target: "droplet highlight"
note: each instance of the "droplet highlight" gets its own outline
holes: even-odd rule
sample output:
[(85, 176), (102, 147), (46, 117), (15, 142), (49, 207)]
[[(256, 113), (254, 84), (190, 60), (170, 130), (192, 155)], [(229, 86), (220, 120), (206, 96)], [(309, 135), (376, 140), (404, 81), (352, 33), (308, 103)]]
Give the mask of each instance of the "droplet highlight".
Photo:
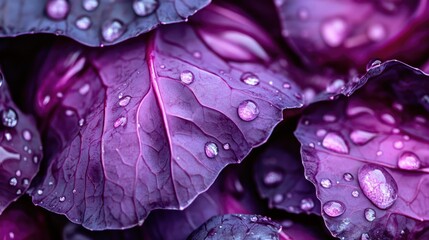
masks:
[(217, 144), (212, 142), (207, 142), (209, 143), (206, 143), (204, 148), (205, 152), (205, 155), (209, 158), (214, 158), (219, 154), (219, 150)]
[(411, 152), (407, 151), (405, 152), (404, 152), (399, 156), (397, 164), (399, 168), (407, 170), (415, 170), (420, 168), (421, 162), (419, 157), (415, 154)]
[(248, 121), (246, 122), (252, 121), (257, 118), (260, 112), (259, 113), (259, 109), (255, 102), (254, 102), (250, 100), (245, 100), (239, 104), (237, 111), (238, 111), (238, 116), (244, 121)]
[(364, 211), (364, 215), (366, 220), (370, 222), (374, 221), (376, 217), (376, 213), (374, 209), (368, 208), (367, 207)]
[(77, 28), (81, 29), (82, 30), (86, 30), (90, 28), (92, 24), (91, 19), (87, 16), (83, 16), (76, 19), (76, 20), (75, 24)]
[(260, 83), (260, 79), (254, 74), (250, 72), (247, 72), (243, 73), (240, 79), (242, 82), (246, 84), (251, 86), (255, 86), (259, 84)]
[(350, 173), (344, 173), (343, 175), (343, 179), (348, 182), (352, 181), (354, 178), (352, 174)]
[(338, 201), (329, 201), (324, 204), (323, 205), (323, 210), (325, 214), (331, 217), (336, 217), (340, 216), (344, 213), (346, 209), (343, 203)]
[(322, 141), (322, 146), (325, 147), (325, 148), (338, 153), (345, 153), (345, 154), (349, 153), (349, 149), (343, 138), (339, 135), (335, 133), (331, 132), (326, 134)]
[(321, 179), (320, 184), (323, 188), (331, 188), (332, 184), (331, 180), (329, 179)]
[(314, 207), (314, 203), (312, 199), (310, 198), (305, 198), (301, 200), (300, 204), (300, 208), (305, 211), (309, 211), (313, 209)]
[(118, 103), (119, 106), (124, 107), (128, 105), (131, 99), (131, 98), (130, 96), (126, 96), (122, 98), (121, 98)]

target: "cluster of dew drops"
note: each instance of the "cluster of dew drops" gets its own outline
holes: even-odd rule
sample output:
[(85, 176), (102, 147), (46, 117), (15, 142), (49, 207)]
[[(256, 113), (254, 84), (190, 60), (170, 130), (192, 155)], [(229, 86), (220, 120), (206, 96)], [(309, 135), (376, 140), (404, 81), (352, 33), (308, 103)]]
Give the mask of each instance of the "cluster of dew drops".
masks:
[[(114, 42), (123, 35), (126, 30), (126, 26), (121, 20), (117, 19), (108, 19), (102, 24), (101, 29), (101, 35), (106, 42)], [(45, 10), (48, 17), (53, 20), (58, 21), (66, 19), (69, 14), (70, 10), (70, 3), (66, 0), (49, 0), (46, 5)], [(88, 14), (77, 17), (74, 21), (75, 26), (79, 29), (84, 31), (90, 29), (92, 25), (92, 21), (89, 13), (95, 11), (100, 6), (99, 0), (82, 0), (82, 8), (88, 12)], [(145, 17), (151, 15), (158, 8), (159, 4), (158, 0), (134, 0), (132, 3), (132, 8), (135, 14), (139, 17)]]
[[(11, 132), (18, 124), (19, 120), (17, 112), (11, 107), (7, 107), (0, 111), (1, 120), (1, 124), (4, 131), (3, 139), (7, 142), (11, 142), (13, 140), (13, 136)], [(21, 157), (19, 154), (10, 152), (4, 148), (0, 146), (0, 155), (3, 156), (3, 159), (8, 158), (21, 160)], [(13, 187), (18, 187), (19, 179), (22, 175), (22, 171), (18, 169), (15, 172), (15, 176), (11, 177), (9, 181), (9, 185)], [(21, 136), (26, 142), (32, 141), (33, 136), (29, 129), (23, 129)], [(30, 182), (28, 178), (22, 178), (22, 186), (28, 187)], [(29, 154), (33, 154), (33, 150), (26, 145), (25, 145), (23, 150)], [(32, 161), (33, 159), (34, 164), (38, 164), (40, 158), (36, 155), (34, 155)], [(3, 84), (3, 77), (0, 72), (0, 89)], [(16, 190), (16, 195), (20, 195), (23, 193), (21, 188)], [(28, 161), (27, 157), (23, 156), (23, 161)], [(0, 163), (2, 160), (0, 158)]]

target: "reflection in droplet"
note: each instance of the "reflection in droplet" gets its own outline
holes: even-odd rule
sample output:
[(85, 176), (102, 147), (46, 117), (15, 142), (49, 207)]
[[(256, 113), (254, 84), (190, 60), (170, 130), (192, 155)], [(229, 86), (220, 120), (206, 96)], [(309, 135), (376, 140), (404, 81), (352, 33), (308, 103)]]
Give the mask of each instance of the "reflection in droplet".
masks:
[(82, 3), (83, 8), (88, 11), (92, 11), (96, 9), (98, 7), (99, 3), (99, 1), (97, 0), (83, 0)]
[(76, 19), (76, 20), (75, 24), (77, 28), (82, 29), (80, 30), (85, 30), (89, 29), (92, 23), (90, 18), (87, 16), (83, 16)]
[(205, 152), (205, 155), (209, 158), (214, 158), (219, 154), (219, 150), (217, 144), (212, 142), (207, 142), (209, 143), (206, 143), (204, 148)]
[(48, 16), (52, 19), (56, 20), (60, 20), (64, 19), (68, 15), (70, 8), (69, 3), (65, 0), (49, 0), (47, 3), (46, 8), (46, 12)]
[(118, 106), (124, 107), (128, 105), (131, 99), (131, 98), (130, 96), (126, 96), (122, 98), (121, 98), (118, 103), (120, 105)]
[(386, 209), (393, 205), (397, 198), (398, 188), (397, 184), (393, 177), (383, 167), (371, 164), (367, 164), (358, 169), (358, 176), (359, 184), (365, 196), (376, 206), (381, 209)]
[(157, 9), (158, 5), (159, 5), (158, 0), (134, 0), (133, 5), (133, 9), (137, 16), (146, 16), (151, 14)]
[(366, 220), (370, 222), (374, 221), (376, 217), (376, 213), (374, 209), (368, 208), (367, 207), (364, 211), (364, 215)]
[(180, 77), (180, 81), (185, 84), (189, 85), (190, 84), (194, 81), (194, 74), (190, 71), (186, 70), (182, 72), (181, 71)]
[(376, 133), (373, 133), (361, 130), (353, 130), (350, 134), (350, 138), (354, 144), (361, 145), (368, 143), (371, 140), (376, 137)]
[(340, 153), (348, 153), (349, 151), (349, 149), (343, 138), (337, 134), (332, 132), (326, 134), (322, 141), (322, 146), (332, 151)]
[(7, 109), (2, 110), (1, 115), (2, 125), (5, 127), (11, 128), (15, 127), (18, 123), (18, 116), (14, 109), (10, 108), (5, 108)]
[(326, 21), (322, 23), (321, 30), (321, 35), (326, 44), (331, 47), (336, 47), (340, 46), (343, 42), (346, 36), (347, 32), (347, 24), (344, 19), (338, 18), (334, 18)]
[(237, 111), (238, 111), (238, 116), (244, 121), (251, 121), (257, 118), (259, 114), (259, 109), (255, 102), (254, 102), (250, 100), (245, 100), (239, 104)]
[(332, 183), (330, 179), (321, 179), (320, 184), (323, 188), (330, 188), (332, 185)]
[(81, 118), (78, 122), (78, 124), (79, 126), (83, 126), (85, 122), (85, 119)]
[(243, 73), (240, 79), (240, 80), (246, 84), (251, 86), (255, 86), (259, 84), (260, 81), (258, 77), (254, 74), (250, 72), (247, 72)]
[(323, 206), (323, 210), (325, 213), (327, 215), (331, 217), (337, 217), (341, 215), (345, 212), (346, 209), (343, 203), (338, 201), (327, 201)]
[(104, 40), (108, 42), (113, 42), (117, 40), (125, 31), (125, 27), (123, 23), (121, 21), (117, 20), (107, 20), (102, 26), (102, 33), (101, 31)]
[(354, 178), (352, 174), (350, 173), (344, 173), (343, 175), (343, 179), (348, 182), (352, 181)]
[(398, 167), (402, 169), (411, 170), (419, 169), (421, 164), (420, 159), (417, 155), (411, 152), (407, 151), (401, 154), (398, 160)]
[(126, 124), (127, 120), (127, 118), (123, 116), (119, 117), (114, 123), (114, 127), (117, 128), (121, 126), (124, 126)]

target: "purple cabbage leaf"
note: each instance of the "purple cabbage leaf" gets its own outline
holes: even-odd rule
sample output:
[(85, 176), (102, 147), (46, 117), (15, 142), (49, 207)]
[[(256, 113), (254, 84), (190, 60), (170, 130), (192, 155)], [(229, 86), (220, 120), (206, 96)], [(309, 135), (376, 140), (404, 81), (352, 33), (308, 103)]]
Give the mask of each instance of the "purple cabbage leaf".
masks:
[(152, 209), (184, 209), (201, 193), (207, 189), (226, 165), (240, 162), (252, 148), (265, 142), (274, 127), (282, 118), (282, 110), (286, 108), (297, 108), (303, 105), (299, 89), (278, 66), (278, 61), (267, 53), (275, 46), (268, 38), (259, 40), (264, 34), (254, 23), (239, 13), (222, 7), (212, 6), (199, 14), (202, 20), (194, 24), (178, 24), (174, 26), (166, 26), (143, 37), (134, 39), (110, 48), (87, 48), (68, 42), (63, 42), (52, 48), (40, 70), (35, 104), (48, 145), (45, 150), (46, 158), (45, 173), (34, 187), (31, 194), (34, 203), (54, 212), (66, 215), (71, 221), (95, 230), (126, 228), (142, 223)]
[(280, 225), (270, 220), (269, 218), (258, 215), (230, 214), (226, 215), (216, 216), (210, 219), (193, 232), (188, 238), (188, 240), (197, 240), (204, 239), (208, 240), (225, 239), (235, 239), (248, 240), (267, 239), (278, 240), (281, 229)]
[(210, 3), (210, 0), (176, 0), (172, 1), (162, 0), (138, 0), (120, 1), (98, 0), (50, 0), (44, 1), (22, 0), (17, 1), (13, 0), (0, 0), (0, 36), (14, 36), (33, 33), (52, 33), (58, 35), (64, 35), (74, 39), (88, 46), (106, 46), (118, 43), (149, 31), (160, 25), (175, 23), (185, 21), (196, 12)]
[(12, 99), (5, 79), (0, 71), (0, 114), (1, 118), (0, 127), (0, 207), (0, 215), (10, 203), (16, 200), (26, 192), (35, 176), (39, 170), (40, 161), (42, 157), (42, 147), (40, 138), (34, 119), (20, 111)]
[(301, 143), (302, 156), (306, 177), (317, 187), (317, 195), (322, 204), (322, 215), (328, 228), (334, 236), (345, 239), (418, 239), (422, 231), (429, 228), (429, 212), (427, 206), (429, 199), (429, 136), (429, 77), (419, 70), (397, 61), (389, 61), (384, 63), (375, 62), (366, 74), (360, 80), (345, 87), (340, 94), (330, 96), (323, 101), (310, 105), (304, 112), (295, 134)]

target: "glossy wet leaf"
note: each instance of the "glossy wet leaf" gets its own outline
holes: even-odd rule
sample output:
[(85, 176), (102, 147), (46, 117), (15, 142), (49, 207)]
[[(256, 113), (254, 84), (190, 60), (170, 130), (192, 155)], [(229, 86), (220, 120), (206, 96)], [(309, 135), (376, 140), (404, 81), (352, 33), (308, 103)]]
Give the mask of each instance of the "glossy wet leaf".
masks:
[(17, 1), (11, 0), (0, 0), (0, 36), (13, 36), (25, 34), (42, 33), (50, 33), (67, 36), (89, 46), (112, 45), (147, 32), (162, 24), (162, 25), (185, 21), (190, 16), (210, 3), (210, 0), (176, 0), (172, 1), (160, 0), (138, 0), (120, 1), (98, 0), (50, 0), (44, 1), (22, 0)]
[(322, 213), (328, 227), (334, 236), (349, 239), (358, 239), (362, 236), (371, 239), (415, 239), (423, 228), (429, 226), (429, 213), (425, 204), (429, 199), (426, 193), (429, 191), (429, 154), (428, 121), (429, 117), (428, 104), (424, 101), (429, 91), (429, 77), (418, 70), (396, 61), (390, 61), (383, 64), (374, 66), (359, 82), (347, 86), (343, 92), (334, 98), (330, 97), (321, 102), (311, 105), (305, 112), (295, 133), (302, 145), (302, 154), (306, 177), (317, 187), (317, 194), (322, 203)]
[(25, 193), (29, 187), (31, 182), (39, 170), (40, 162), (42, 158), (42, 147), (40, 137), (34, 119), (20, 111), (14, 102), (10, 94), (4, 75), (0, 71), (0, 192), (0, 215), (10, 203), (15, 201)]
[[(40, 73), (36, 101), (37, 111), (42, 120), (49, 145), (46, 150), (47, 158), (46, 174), (32, 192), (33, 202), (54, 212), (64, 214), (72, 221), (91, 229), (114, 229), (133, 226), (143, 221), (152, 209), (183, 209), (212, 184), (221, 170), (228, 164), (240, 162), (252, 148), (264, 142), (274, 127), (282, 118), (282, 109), (302, 107), (298, 93), (299, 89), (275, 67), (276, 60), (255, 57), (253, 49), (242, 42), (240, 46), (235, 45), (237, 39), (232, 40), (230, 50), (249, 54), (241, 56), (241, 62), (235, 62), (211, 47), (217, 43), (216, 37), (226, 45), (230, 42), (221, 35), (207, 39), (195, 33), (204, 30), (204, 34), (210, 34), (210, 29), (200, 22), (196, 25), (183, 24), (164, 28), (147, 36), (108, 49), (92, 49), (69, 43), (60, 44), (52, 49)], [(243, 29), (228, 27), (228, 20), (234, 25), (235, 21), (223, 17), (224, 30), (254, 40), (251, 44), (260, 43), (258, 53), (265, 48), (265, 44), (246, 31), (254, 26), (242, 25)], [(242, 75), (249, 72), (255, 72), (260, 81), (256, 87), (242, 81)], [(291, 89), (281, 88), (286, 80), (293, 85)], [(223, 8), (215, 7), (206, 14), (212, 14)]]

